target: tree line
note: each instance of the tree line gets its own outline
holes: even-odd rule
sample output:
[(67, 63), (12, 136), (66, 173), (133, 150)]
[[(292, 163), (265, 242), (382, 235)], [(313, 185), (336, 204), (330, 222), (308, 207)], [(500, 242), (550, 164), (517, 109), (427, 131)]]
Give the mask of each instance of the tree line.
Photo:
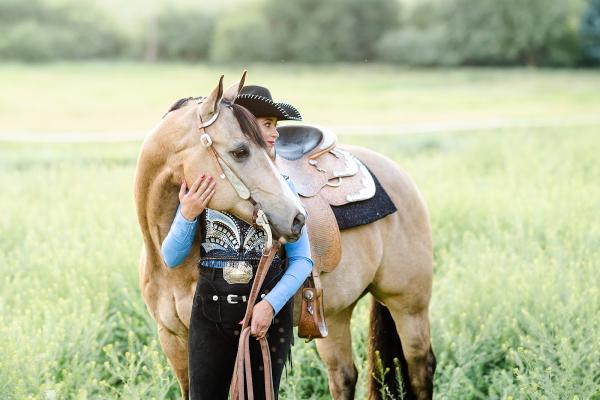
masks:
[(327, 0), (296, 0), (290, 1), (268, 0), (237, 3), (234, 8), (216, 13), (190, 5), (177, 7), (165, 4), (132, 27), (92, 1), (0, 0), (0, 60), (42, 61), (96, 59), (114, 59), (228, 62), (366, 62), (375, 61), (421, 66), (501, 65), (572, 66), (600, 64), (600, 0)]

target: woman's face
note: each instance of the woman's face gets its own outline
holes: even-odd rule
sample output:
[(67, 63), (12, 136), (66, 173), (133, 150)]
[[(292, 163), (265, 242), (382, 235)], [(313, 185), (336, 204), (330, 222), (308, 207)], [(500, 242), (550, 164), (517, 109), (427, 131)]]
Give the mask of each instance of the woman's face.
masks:
[(277, 123), (277, 117), (258, 117), (257, 120), (261, 130), (262, 136), (267, 145), (267, 149), (270, 154), (274, 153), (273, 152), (276, 140), (278, 138), (279, 134), (276, 129)]

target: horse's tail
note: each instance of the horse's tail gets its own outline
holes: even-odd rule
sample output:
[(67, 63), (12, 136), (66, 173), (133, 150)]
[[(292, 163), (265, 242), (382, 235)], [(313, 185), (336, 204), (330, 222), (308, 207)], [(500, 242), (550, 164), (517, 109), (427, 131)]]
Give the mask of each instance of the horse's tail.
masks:
[(373, 298), (371, 303), (369, 345), (369, 400), (399, 399), (411, 399), (407, 363), (402, 351), (401, 341), (391, 314), (388, 308)]

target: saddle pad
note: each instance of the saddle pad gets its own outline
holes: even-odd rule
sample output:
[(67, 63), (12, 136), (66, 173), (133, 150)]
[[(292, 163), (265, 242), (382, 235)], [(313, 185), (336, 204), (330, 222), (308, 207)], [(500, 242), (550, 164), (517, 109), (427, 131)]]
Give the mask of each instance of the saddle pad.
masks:
[(369, 199), (356, 202), (352, 202), (341, 206), (331, 206), (340, 230), (346, 229), (371, 223), (397, 211), (396, 207), (374, 174), (368, 170), (373, 178), (375, 185), (375, 195)]

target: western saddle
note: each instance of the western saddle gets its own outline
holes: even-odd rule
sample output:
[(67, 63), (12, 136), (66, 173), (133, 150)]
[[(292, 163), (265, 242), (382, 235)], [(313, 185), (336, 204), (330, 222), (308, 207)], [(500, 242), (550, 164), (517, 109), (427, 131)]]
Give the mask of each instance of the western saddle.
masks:
[(291, 125), (278, 128), (279, 136), (276, 147), (276, 163), (280, 171), (292, 179), (302, 202), (307, 212), (307, 226), (311, 247), (311, 251), (317, 274), (321, 272), (331, 272), (338, 264), (341, 257), (341, 241), (339, 228), (331, 206), (338, 206), (371, 198), (375, 195), (375, 184), (372, 176), (362, 162), (348, 152), (337, 147), (337, 137), (333, 132), (310, 125)]

